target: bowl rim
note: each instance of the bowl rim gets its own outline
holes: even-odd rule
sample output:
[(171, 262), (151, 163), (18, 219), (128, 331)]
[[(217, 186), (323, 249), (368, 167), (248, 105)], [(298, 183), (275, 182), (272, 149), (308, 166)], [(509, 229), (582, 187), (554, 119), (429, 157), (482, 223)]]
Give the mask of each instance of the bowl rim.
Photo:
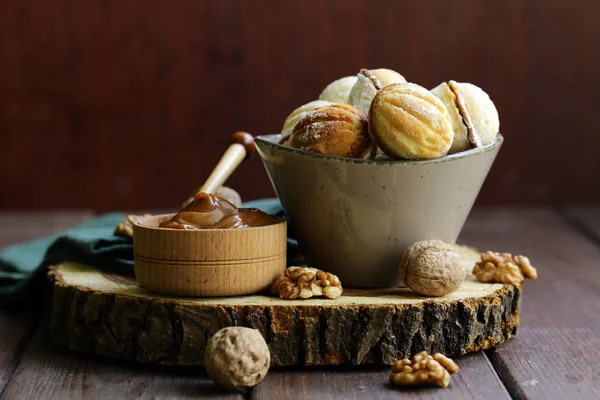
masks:
[(195, 233), (216, 232), (233, 231), (237, 232), (244, 231), (252, 231), (271, 228), (281, 225), (283, 223), (287, 224), (287, 220), (275, 215), (273, 215), (281, 221), (268, 225), (235, 229), (226, 228), (210, 229), (186, 229), (166, 228), (157, 226), (153, 226), (143, 223), (144, 222), (151, 219), (157, 219), (163, 217), (170, 217), (175, 216), (176, 212), (172, 213), (162, 214), (157, 214), (147, 217), (141, 218), (133, 222), (133, 225), (140, 228), (158, 231), (171, 232), (188, 232)]
[(499, 132), (492, 143), (485, 146), (471, 149), (437, 158), (416, 160), (378, 160), (358, 159), (329, 155), (325, 155), (278, 144), (281, 134), (274, 134), (260, 135), (255, 138), (255, 142), (260, 146), (270, 147), (282, 151), (318, 159), (329, 160), (351, 164), (378, 165), (416, 165), (442, 163), (471, 157), (482, 153), (486, 153), (498, 149), (504, 141), (503, 135)]

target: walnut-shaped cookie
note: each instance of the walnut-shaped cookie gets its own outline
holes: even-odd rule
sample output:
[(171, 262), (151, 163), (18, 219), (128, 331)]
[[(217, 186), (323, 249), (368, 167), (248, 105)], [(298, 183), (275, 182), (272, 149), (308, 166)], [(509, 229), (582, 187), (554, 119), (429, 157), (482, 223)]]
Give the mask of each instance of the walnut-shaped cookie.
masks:
[(296, 125), (288, 142), (289, 146), (321, 154), (352, 158), (363, 158), (373, 150), (372, 141), (368, 131), (368, 123), (366, 115), (360, 109), (344, 104), (335, 104), (327, 106), (320, 107), (306, 114)]
[(369, 114), (370, 131), (380, 148), (389, 156), (396, 159), (429, 159), (442, 157), (447, 154), (454, 139), (454, 134), (448, 113), (443, 103), (427, 89), (412, 83), (402, 83), (387, 86), (380, 91), (373, 100)]
[(430, 91), (439, 98), (446, 107), (454, 133), (454, 138), (449, 153), (451, 154), (467, 150), (480, 145), (480, 141), (477, 141), (478, 138), (473, 135), (469, 136), (469, 132), (458, 109), (456, 96), (447, 83), (442, 83)]
[(281, 135), (280, 144), (286, 145), (297, 122), (301, 119), (308, 113), (319, 107), (330, 105), (335, 103), (323, 100), (316, 100), (305, 104), (297, 108), (289, 114), (285, 121), (281, 131)]
[(490, 144), (495, 138), (499, 132), (499, 118), (497, 110), (489, 95), (476, 85), (452, 81), (442, 83), (430, 91), (441, 100), (447, 108), (455, 134), (455, 138), (449, 153), (454, 153)]
[(368, 114), (372, 101), (376, 94), (383, 88), (388, 85), (396, 83), (405, 83), (406, 79), (399, 73), (389, 69), (381, 68), (372, 70), (362, 69), (357, 76), (357, 80), (349, 94), (348, 99), (348, 104), (352, 105), (360, 109), (366, 114)]
[(358, 79), (357, 76), (348, 76), (336, 80), (330, 83), (322, 92), (319, 97), (319, 101), (320, 100), (328, 101), (336, 103), (347, 103), (349, 94)]

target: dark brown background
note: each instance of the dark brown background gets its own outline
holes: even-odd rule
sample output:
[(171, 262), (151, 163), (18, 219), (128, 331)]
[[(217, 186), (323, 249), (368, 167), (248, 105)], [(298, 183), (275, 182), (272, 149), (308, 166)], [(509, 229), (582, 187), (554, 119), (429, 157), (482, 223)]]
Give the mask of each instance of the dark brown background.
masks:
[[(101, 210), (176, 206), (195, 186), (200, 185), (219, 158), (229, 135), (240, 128), (255, 134), (275, 133), (292, 108), (316, 98), (324, 85), (341, 76), (354, 74), (362, 67), (387, 67), (399, 71), (409, 80), (430, 88), (447, 79), (472, 82), (484, 88), (497, 104), (506, 141), (478, 201), (482, 203), (561, 204), (600, 201), (599, 131), (600, 61), (600, 4), (597, 0), (457, 1), (241, 1), (1, 0), (0, 5), (0, 133), (2, 148), (0, 167), (0, 208), (61, 208), (86, 207)], [(274, 194), (258, 158), (240, 168), (229, 182), (247, 199)]]

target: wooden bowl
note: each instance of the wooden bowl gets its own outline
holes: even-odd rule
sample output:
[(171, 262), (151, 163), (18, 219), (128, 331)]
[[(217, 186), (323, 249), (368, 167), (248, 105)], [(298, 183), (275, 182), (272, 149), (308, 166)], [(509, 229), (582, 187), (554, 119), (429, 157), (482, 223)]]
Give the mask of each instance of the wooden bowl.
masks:
[(185, 230), (158, 228), (159, 222), (173, 215), (159, 215), (142, 219), (134, 224), (134, 265), (136, 278), (141, 285), (154, 292), (180, 296), (196, 296), (201, 297), (242, 295), (259, 292), (269, 287), (273, 280), (282, 273), (286, 266), (286, 241), (287, 229), (285, 221), (271, 225), (256, 228)]

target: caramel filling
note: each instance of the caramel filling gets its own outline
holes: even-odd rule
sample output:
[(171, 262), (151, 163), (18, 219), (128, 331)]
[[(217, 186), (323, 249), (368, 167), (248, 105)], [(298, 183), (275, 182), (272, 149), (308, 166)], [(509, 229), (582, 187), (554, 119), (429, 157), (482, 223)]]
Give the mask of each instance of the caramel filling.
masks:
[(224, 198), (214, 194), (198, 193), (192, 202), (170, 219), (160, 223), (160, 227), (165, 228), (191, 230), (200, 229), (235, 229), (265, 226), (275, 224), (281, 221), (279, 218), (265, 213), (255, 208), (238, 208)]
[(462, 123), (466, 126), (467, 130), (467, 135), (471, 148), (477, 148), (482, 146), (481, 138), (475, 129), (465, 105), (461, 98), (457, 88), (454, 81), (449, 81), (448, 85), (454, 96), (454, 101), (457, 108), (461, 117)]

